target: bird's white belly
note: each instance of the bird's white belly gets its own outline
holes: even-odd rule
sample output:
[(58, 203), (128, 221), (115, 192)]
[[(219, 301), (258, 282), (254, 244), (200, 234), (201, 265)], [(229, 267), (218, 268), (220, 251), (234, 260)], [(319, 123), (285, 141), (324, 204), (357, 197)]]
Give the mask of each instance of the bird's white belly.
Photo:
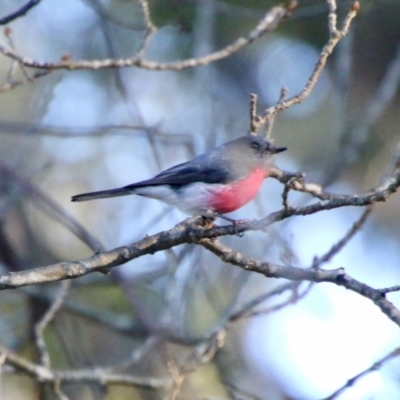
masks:
[(221, 184), (208, 184), (200, 182), (196, 182), (182, 187), (178, 190), (174, 190), (168, 186), (151, 186), (135, 189), (134, 193), (143, 196), (159, 200), (176, 207), (187, 214), (194, 215), (203, 213), (209, 209), (210, 200), (214, 192), (225, 186)]

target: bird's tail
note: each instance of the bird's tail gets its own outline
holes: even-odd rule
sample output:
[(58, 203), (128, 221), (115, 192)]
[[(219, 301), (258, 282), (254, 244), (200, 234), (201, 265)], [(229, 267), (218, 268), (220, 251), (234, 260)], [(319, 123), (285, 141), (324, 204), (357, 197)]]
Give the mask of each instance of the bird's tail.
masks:
[(123, 187), (122, 188), (93, 192), (76, 195), (71, 198), (71, 201), (76, 202), (86, 201), (90, 200), (106, 198), (116, 197), (128, 195), (134, 193), (134, 190), (132, 189), (129, 190)]

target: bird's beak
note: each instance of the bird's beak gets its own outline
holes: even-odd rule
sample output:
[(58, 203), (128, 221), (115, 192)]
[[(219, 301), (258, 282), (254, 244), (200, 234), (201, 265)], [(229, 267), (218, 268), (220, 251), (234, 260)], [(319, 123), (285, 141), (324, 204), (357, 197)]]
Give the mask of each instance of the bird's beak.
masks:
[[(285, 147), (280, 147), (270, 146), (269, 148), (269, 152), (274, 155), (282, 152), (288, 149)], [(269, 166), (265, 174), (265, 178), (269, 177), (271, 174), (271, 169), (275, 168), (274, 167), (274, 163), (272, 161), (272, 165)]]
[(288, 149), (285, 147), (279, 147), (271, 146), (270, 149), (269, 149), (272, 154), (276, 154), (284, 151)]

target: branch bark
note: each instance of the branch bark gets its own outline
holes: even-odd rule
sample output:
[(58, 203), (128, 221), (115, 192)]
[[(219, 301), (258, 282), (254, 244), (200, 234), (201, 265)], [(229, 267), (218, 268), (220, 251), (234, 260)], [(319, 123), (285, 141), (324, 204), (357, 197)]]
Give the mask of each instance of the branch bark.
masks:
[[(247, 220), (238, 222), (234, 225), (216, 226), (206, 229), (203, 225), (204, 221), (202, 217), (195, 217), (189, 218), (175, 226), (173, 229), (149, 236), (135, 243), (108, 251), (96, 253), (91, 257), (82, 260), (58, 263), (51, 265), (4, 275), (0, 276), (0, 290), (9, 289), (25, 286), (77, 278), (92, 273), (106, 270), (125, 263), (147, 254), (153, 254), (186, 243), (200, 243), (202, 239), (212, 239), (222, 236), (235, 235), (249, 231), (259, 230), (264, 231), (275, 222), (283, 220), (293, 216), (303, 216), (347, 206), (365, 206), (384, 201), (397, 191), (400, 185), (400, 175), (398, 158), (396, 158), (394, 174), (380, 187), (364, 195), (329, 195), (330, 201), (320, 201), (310, 205), (298, 208), (292, 207), (275, 212), (260, 220)], [(271, 276), (296, 280), (300, 279), (313, 280), (307, 275), (298, 279), (296, 274), (292, 275), (285, 268), (291, 267), (284, 267)], [(304, 271), (296, 268), (294, 270)]]
[(67, 57), (58, 62), (52, 62), (40, 61), (21, 55), (14, 49), (0, 41), (0, 52), (7, 57), (17, 61), (22, 65), (26, 67), (48, 70), (71, 70), (84, 69), (95, 70), (107, 68), (123, 68), (135, 66), (144, 69), (161, 71), (169, 70), (180, 71), (186, 69), (209, 64), (228, 57), (249, 45), (267, 33), (275, 29), (282, 20), (289, 16), (295, 7), (295, 3), (291, 3), (286, 7), (281, 5), (274, 7), (261, 19), (256, 27), (244, 37), (241, 37), (231, 44), (220, 50), (209, 54), (203, 57), (193, 58), (171, 62), (158, 62), (147, 60), (141, 57), (143, 49), (140, 49), (139, 53), (133, 57), (129, 58), (73, 61)]

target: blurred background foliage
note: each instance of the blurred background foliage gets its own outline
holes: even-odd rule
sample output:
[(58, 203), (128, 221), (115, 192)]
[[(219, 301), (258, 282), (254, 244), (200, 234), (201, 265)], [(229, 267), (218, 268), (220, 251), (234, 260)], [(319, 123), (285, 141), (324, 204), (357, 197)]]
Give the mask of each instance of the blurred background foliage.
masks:
[[(249, 131), (249, 93), (259, 94), (259, 111), (277, 101), (283, 84), (292, 96), (303, 87), (328, 36), (326, 3), (321, 0), (300, 1), (297, 11), (276, 30), (233, 56), (204, 67), (175, 72), (144, 71), (137, 68), (56, 72), (0, 93), (0, 265), (3, 273), (89, 256), (94, 252), (81, 239), (85, 228), (108, 250), (171, 227), (185, 216), (153, 200), (131, 197), (79, 204), (70, 203), (70, 195), (125, 185), (147, 177)], [(113, 270), (109, 276), (91, 275), (72, 282), (64, 305), (44, 334), (54, 369), (75, 369), (122, 365), (153, 336), (157, 341), (126, 371), (143, 376), (169, 376), (172, 364), (182, 363), (201, 338), (207, 337), (217, 322), (249, 300), (272, 289), (279, 283), (227, 266), (197, 246), (189, 245), (139, 259)], [(302, 302), (272, 314), (242, 320), (229, 326), (225, 344), (211, 362), (197, 368), (185, 380), (177, 399), (313, 399), (325, 397), (395, 346), (399, 338), (396, 328), (372, 306), (338, 290), (319, 285)], [(277, 162), (283, 169), (306, 172), (308, 179), (325, 183), (329, 191), (350, 193), (363, 191), (377, 184), (388, 165), (399, 138), (399, 97), (396, 85), (386, 105), (376, 93), (392, 64), (400, 58), (399, 0), (364, 1), (347, 38), (337, 48), (313, 94), (304, 103), (278, 116), (273, 133), (276, 142), (290, 149)], [(74, 60), (133, 56), (143, 43), (144, 23), (138, 2), (125, 0), (43, 0), (26, 15), (9, 24), (11, 35), (0, 40), (11, 41), (20, 53), (39, 60), (57, 60), (66, 53)], [(215, 51), (249, 32), (275, 2), (254, 0), (149, 0), (152, 21), (159, 28), (145, 50), (146, 59), (168, 61), (200, 56)], [(235, 249), (264, 260), (307, 268), (315, 255), (322, 255), (347, 231), (360, 210), (338, 210), (301, 220), (295, 218), (271, 228), (267, 235), (253, 232), (242, 237), (223, 238)], [(358, 241), (350, 244), (342, 258), (332, 260), (332, 267), (343, 266), (370, 285), (391, 286), (398, 282), (400, 224), (398, 195), (377, 207)], [(60, 288), (59, 283), (0, 293), (0, 337), (3, 344), (36, 362), (38, 357), (33, 330)], [(164, 392), (116, 385), (69, 384), (62, 387), (70, 399), (166, 399)], [(370, 380), (366, 379), (339, 399), (400, 398), (398, 369), (392, 362)], [(54, 391), (21, 374), (8, 372), (1, 381), (1, 399), (55, 398)], [(258, 218), (281, 207), (281, 186), (273, 180), (267, 181), (256, 201), (232, 215), (236, 218)], [(29, 72), (2, 56), (0, 66), (2, 83), (24, 79)], [(2, 0), (1, 15), (6, 16), (25, 3), (17, 0)], [(382, 112), (369, 124), (369, 104), (384, 104)], [(338, 0), (340, 23), (352, 2)], [(310, 199), (306, 195), (290, 194), (294, 204), (306, 204)], [(335, 348), (326, 354), (326, 346)]]

